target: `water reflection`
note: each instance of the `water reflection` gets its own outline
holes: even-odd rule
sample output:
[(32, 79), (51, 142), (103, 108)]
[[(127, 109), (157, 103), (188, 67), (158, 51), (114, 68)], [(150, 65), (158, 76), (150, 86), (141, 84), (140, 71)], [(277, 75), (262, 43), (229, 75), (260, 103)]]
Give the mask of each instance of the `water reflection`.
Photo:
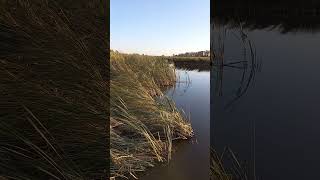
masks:
[[(262, 63), (257, 57), (257, 51), (253, 43), (250, 39), (247, 33), (243, 28), (242, 24), (238, 24), (238, 28), (222, 26), (215, 26), (216, 28), (212, 30), (211, 49), (213, 53), (212, 59), (211, 82), (212, 80), (211, 87), (215, 95), (213, 99), (216, 102), (215, 105), (211, 104), (215, 111), (213, 117), (218, 117), (215, 112), (218, 110), (223, 112), (232, 110), (237, 101), (248, 92), (249, 87), (253, 85), (255, 74), (261, 71)], [(251, 161), (245, 162), (240, 161), (229, 146), (225, 145), (222, 152), (221, 147), (220, 148), (221, 156), (215, 161), (221, 161), (226, 167), (236, 178), (244, 180), (251, 179), (255, 179), (255, 120), (252, 121), (252, 128), (246, 130), (253, 132), (249, 138), (252, 142), (250, 144), (249, 149), (253, 156), (246, 159)], [(229, 42), (235, 43), (238, 47), (235, 49), (239, 52), (229, 53)], [(212, 123), (213, 128), (211, 130), (211, 140), (215, 133), (215, 124)], [(214, 106), (220, 102), (220, 107)], [(226, 88), (223, 88), (224, 83), (226, 83)], [(216, 146), (213, 142), (211, 146)], [(213, 157), (218, 154), (212, 154)], [(252, 173), (251, 177), (248, 173)], [(234, 79), (230, 79), (231, 76)]]
[[(224, 73), (229, 70), (234, 71), (238, 71), (239, 75), (239, 82), (236, 86), (233, 94), (231, 94), (232, 98), (226, 103), (225, 108), (228, 108), (232, 105), (244, 95), (247, 91), (250, 86), (254, 81), (255, 76), (256, 72), (260, 72), (262, 67), (262, 60), (257, 58), (257, 52), (252, 42), (243, 28), (241, 24), (239, 24), (238, 28), (231, 28), (223, 26), (216, 27), (213, 31), (212, 45), (212, 49), (213, 55), (211, 59), (212, 63), (212, 74), (211, 76), (215, 83), (216, 84), (211, 84), (214, 86), (216, 95), (223, 96), (223, 85)], [(231, 55), (225, 53), (225, 45), (226, 41), (237, 42), (239, 51), (237, 54), (232, 53), (232, 57)]]
[[(218, 0), (212, 9), (211, 35), (211, 49), (215, 49), (213, 65), (211, 72), (211, 144), (219, 153), (223, 153), (226, 147), (230, 148), (239, 159), (239, 163), (247, 175), (245, 179), (270, 179), (274, 180), (281, 179), (320, 179), (317, 169), (320, 158), (318, 154), (320, 150), (320, 116), (318, 112), (320, 105), (320, 97), (318, 93), (320, 89), (319, 53), (320, 38), (319, 27), (320, 21), (319, 10), (320, 4), (316, 1), (309, 0), (303, 1), (259, 1), (245, 0), (241, 1), (229, 0)], [(233, 162), (226, 160), (226, 166), (231, 168)], [(244, 179), (235, 173), (229, 170), (237, 176), (235, 179)]]
[(177, 85), (166, 90), (166, 95), (173, 99), (177, 107), (187, 116), (191, 123), (195, 134), (195, 137), (189, 141), (174, 141), (175, 147), (171, 161), (166, 164), (150, 169), (145, 176), (140, 179), (144, 180), (148, 180), (152, 179), (157, 180), (161, 180), (165, 179), (172, 180), (190, 180), (199, 179), (204, 180), (209, 179), (209, 148), (210, 144), (209, 140), (210, 136), (209, 128), (210, 118), (210, 102), (209, 98), (210, 94), (210, 72), (207, 71), (176, 69), (176, 73), (178, 77)]
[(210, 71), (210, 61), (198, 61), (200, 62), (196, 61), (175, 61), (174, 63), (176, 68), (181, 69), (192, 71), (199, 71), (197, 72), (206, 71)]
[(243, 27), (251, 30), (258, 29), (271, 29), (277, 28), (281, 33), (296, 32), (315, 32), (319, 31), (320, 27), (320, 5), (319, 1), (309, 0), (280, 0), (282, 1), (274, 0), (216, 0), (211, 9), (211, 15), (213, 20), (217, 23), (234, 27), (237, 27), (239, 23), (243, 23)]

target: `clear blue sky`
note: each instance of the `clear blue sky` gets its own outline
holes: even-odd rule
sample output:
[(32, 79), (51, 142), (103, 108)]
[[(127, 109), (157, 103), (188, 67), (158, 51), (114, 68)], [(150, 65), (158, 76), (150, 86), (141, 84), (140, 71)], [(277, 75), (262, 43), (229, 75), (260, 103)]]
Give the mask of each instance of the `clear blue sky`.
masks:
[(134, 53), (154, 55), (169, 55), (191, 51), (210, 50), (210, 0), (111, 0), (110, 13), (111, 13), (110, 20), (110, 45), (112, 49), (127, 53)]

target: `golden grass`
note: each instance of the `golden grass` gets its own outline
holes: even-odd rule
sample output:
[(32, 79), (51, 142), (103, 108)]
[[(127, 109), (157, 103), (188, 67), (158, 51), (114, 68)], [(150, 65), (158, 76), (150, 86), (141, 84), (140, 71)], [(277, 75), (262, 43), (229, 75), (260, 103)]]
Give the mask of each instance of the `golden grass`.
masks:
[(126, 177), (130, 176), (136, 178), (138, 177), (137, 173), (145, 171), (148, 167), (152, 167), (158, 162), (163, 162), (169, 160), (171, 156), (172, 139), (186, 139), (192, 136), (193, 132), (191, 126), (176, 108), (173, 102), (164, 95), (160, 89), (161, 86), (175, 85), (175, 72), (163, 58), (159, 57), (155, 57), (130, 54), (121, 54), (117, 52), (111, 52), (111, 64), (110, 68), (111, 80), (110, 89), (111, 97), (110, 101), (111, 109), (110, 123), (111, 163), (111, 175), (114, 177)]
[[(104, 14), (107, 2), (100, 0), (89, 1), (81, 0), (74, 3), (70, 0), (47, 1), (43, 0), (27, 1), (29, 0), (11, 1), (2, 0), (0, 8), (0, 97), (0, 177), (8, 179), (106, 179), (109, 170), (108, 161), (109, 155), (112, 161), (110, 170), (113, 177), (135, 177), (137, 172), (143, 171), (157, 162), (162, 162), (171, 158), (172, 139), (184, 139), (192, 136), (192, 129), (190, 125), (176, 108), (173, 102), (162, 94), (160, 87), (175, 84), (175, 74), (169, 67), (168, 63), (155, 57), (111, 53), (110, 68), (106, 60), (109, 47), (105, 24), (106, 15)], [(109, 137), (111, 149), (108, 153), (108, 141)], [(111, 98), (109, 103), (109, 87), (111, 92)], [(108, 135), (107, 128), (111, 128)]]

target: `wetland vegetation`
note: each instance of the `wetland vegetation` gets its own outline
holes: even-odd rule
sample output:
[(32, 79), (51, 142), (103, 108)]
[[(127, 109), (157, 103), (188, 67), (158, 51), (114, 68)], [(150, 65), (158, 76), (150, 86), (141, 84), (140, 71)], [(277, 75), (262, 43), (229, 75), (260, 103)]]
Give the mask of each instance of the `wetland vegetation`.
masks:
[(210, 57), (194, 56), (169, 56), (167, 58), (169, 62), (174, 64), (177, 68), (190, 70), (209, 71), (210, 69)]
[[(46, 1), (42, 0), (28, 1), (10, 1), (2, 0), (0, 8), (0, 69), (0, 91), (1, 95), (0, 108), (0, 179), (107, 179), (110, 170), (111, 179), (131, 178), (138, 178), (147, 169), (153, 167), (157, 164), (167, 162), (171, 159), (174, 141), (189, 139), (195, 135), (189, 119), (182, 110), (177, 108), (174, 101), (164, 93), (163, 88), (173, 86), (178, 80), (174, 68), (170, 66), (168, 58), (133, 54), (126, 54), (110, 51), (110, 66), (106, 62), (109, 52), (108, 32), (105, 25), (107, 6), (101, 1), (79, 1), (75, 4), (69, 0)], [(204, 58), (192, 59), (192, 61), (209, 61)], [(180, 57), (180, 61), (191, 60)]]
[(46, 1), (38, 0), (10, 1), (2, 0), (0, 4), (0, 130), (0, 179), (106, 179), (109, 169), (107, 164), (108, 158), (107, 130), (109, 105), (108, 98), (108, 66), (106, 62), (108, 55), (109, 42), (106, 36), (108, 32), (105, 25), (107, 4), (103, 1), (85, 1), (81, 0), (74, 3), (69, 0), (63, 1)]
[(171, 153), (174, 140), (191, 138), (194, 134), (190, 123), (180, 110), (178, 110), (172, 100), (163, 94), (161, 87), (166, 86), (173, 86), (176, 82), (176, 75), (173, 68), (169, 66), (168, 61), (162, 57), (157, 57), (134, 54), (122, 54), (112, 50), (110, 61), (110, 96), (110, 139), (111, 147), (110, 151), (111, 155), (111, 174), (114, 178), (119, 177), (132, 177), (137, 178), (139, 174), (147, 169), (156, 165), (156, 163), (169, 161), (171, 158)]

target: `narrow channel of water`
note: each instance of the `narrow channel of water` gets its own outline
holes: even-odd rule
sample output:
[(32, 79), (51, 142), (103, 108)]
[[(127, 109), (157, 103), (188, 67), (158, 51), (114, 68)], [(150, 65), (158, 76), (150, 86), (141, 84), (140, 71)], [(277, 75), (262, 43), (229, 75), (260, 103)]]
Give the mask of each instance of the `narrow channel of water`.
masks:
[(171, 161), (167, 164), (163, 164), (155, 167), (147, 171), (145, 175), (140, 179), (145, 180), (192, 180), (199, 179), (204, 180), (209, 179), (209, 165), (210, 127), (210, 71), (200, 71), (194, 70), (195, 71), (177, 69), (176, 72), (180, 80), (175, 86), (167, 90), (166, 94), (174, 100), (179, 109), (183, 109), (186, 115), (189, 117), (196, 136), (190, 140), (175, 142), (174, 145), (174, 152)]

